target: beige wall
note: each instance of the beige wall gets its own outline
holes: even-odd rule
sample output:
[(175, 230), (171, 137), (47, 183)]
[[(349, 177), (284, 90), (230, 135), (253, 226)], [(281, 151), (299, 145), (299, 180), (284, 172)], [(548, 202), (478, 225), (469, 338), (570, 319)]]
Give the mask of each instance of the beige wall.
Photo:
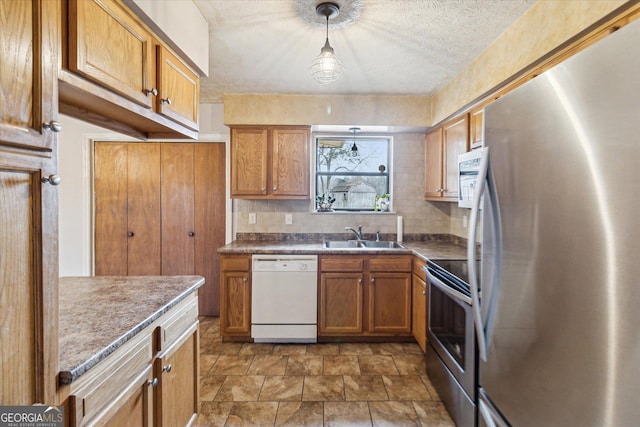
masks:
[(514, 75), (622, 5), (626, 1), (588, 0), (590, 1), (566, 0), (561, 1), (543, 0), (537, 2), (518, 20), (499, 37), (466, 68), (432, 98), (432, 103), (430, 123), (438, 123), (510, 77)]
[(375, 125), (404, 127), (409, 126), (428, 126), (430, 115), (430, 103), (427, 97), (394, 96), (328, 96), (302, 95), (257, 95), (253, 94), (241, 95), (228, 94), (224, 96), (224, 123), (232, 125), (249, 124), (300, 125)]

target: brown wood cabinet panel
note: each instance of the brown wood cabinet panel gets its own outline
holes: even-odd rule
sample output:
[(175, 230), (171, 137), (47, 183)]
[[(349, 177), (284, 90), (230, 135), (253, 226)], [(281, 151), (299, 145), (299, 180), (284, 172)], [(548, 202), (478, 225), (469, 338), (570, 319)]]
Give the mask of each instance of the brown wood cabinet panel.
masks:
[(225, 144), (197, 143), (195, 147), (194, 195), (195, 199), (194, 223), (196, 232), (195, 241), (195, 257), (194, 274), (205, 277), (205, 283), (199, 290), (199, 301), (200, 315), (209, 316), (218, 316), (220, 312), (220, 256), (215, 249), (225, 244), (226, 205), (225, 193), (226, 180), (225, 151)]
[(411, 332), (411, 273), (407, 273), (376, 272), (370, 274), (369, 317), (369, 332), (396, 333), (406, 333)]
[(426, 135), (425, 146), (425, 192), (424, 194), (426, 199), (442, 197), (442, 158), (443, 154), (442, 139), (443, 135), (442, 128), (439, 128), (434, 131)]
[(369, 271), (387, 271), (410, 272), (412, 268), (412, 255), (374, 255), (369, 258)]
[(100, 425), (102, 424), (107, 427), (153, 427), (153, 388), (149, 385), (153, 380), (152, 369), (150, 364), (149, 367), (133, 382), (129, 388), (123, 392), (125, 400), (121, 402), (119, 398), (113, 405), (117, 407), (117, 411), (107, 420), (103, 424), (103, 420), (97, 419), (94, 425)]
[(259, 128), (249, 128), (237, 129), (231, 128), (231, 196), (240, 196), (267, 195), (267, 189), (268, 145), (268, 133), (267, 129)]
[(272, 138), (273, 140), (273, 157), (272, 190), (274, 195), (281, 196), (308, 196), (309, 192), (309, 133), (307, 129), (274, 129)]
[(319, 334), (358, 334), (363, 332), (363, 274), (351, 272), (327, 273), (323, 272), (320, 276), (319, 317)]
[(427, 339), (426, 335), (428, 318), (427, 316), (428, 299), (426, 281), (426, 273), (423, 268), (427, 263), (420, 258), (414, 256), (412, 286), (412, 330), (414, 337), (421, 348), (425, 353)]
[(0, 316), (0, 371), (2, 375), (2, 387), (0, 391), (0, 404), (5, 405), (31, 404), (37, 401), (36, 389), (38, 380), (36, 374), (38, 366), (36, 342), (39, 327), (35, 310), (37, 300), (43, 297), (39, 293), (37, 280), (34, 276), (35, 260), (33, 256), (36, 237), (34, 232), (37, 223), (36, 210), (32, 197), (36, 195), (35, 175), (27, 171), (14, 171), (0, 168), (0, 241), (4, 242), (0, 258), (0, 271), (2, 271), (2, 291), (0, 295), (0, 302), (6, 315)]
[(162, 275), (189, 275), (194, 274), (195, 240), (194, 211), (194, 148), (193, 144), (171, 143), (164, 143), (161, 147), (161, 170), (159, 176), (162, 182), (161, 189), (161, 210), (162, 225), (161, 229), (162, 247)]
[(337, 271), (347, 272), (348, 271), (358, 272), (362, 273), (364, 268), (364, 258), (361, 256), (346, 256), (338, 255), (336, 256), (321, 256), (320, 261), (321, 265), (320, 269), (324, 272)]
[[(220, 290), (220, 329), (222, 337), (250, 337), (251, 327), (251, 255), (223, 255), (221, 261), (222, 268)], [(237, 270), (228, 270), (234, 266), (241, 267)]]
[(156, 143), (147, 143), (143, 144), (128, 144), (127, 217), (127, 234), (128, 250), (127, 275), (161, 275), (161, 223), (160, 210), (161, 206), (160, 179), (160, 145)]
[(157, 58), (158, 82), (157, 111), (161, 114), (196, 131), (198, 130), (199, 83), (199, 77), (193, 72), (178, 58), (161, 45), (157, 45)]
[(469, 124), (468, 115), (466, 114), (461, 117), (448, 124), (444, 124), (443, 135), (444, 152), (443, 163), (443, 197), (452, 201), (457, 201), (459, 191), (458, 184), (458, 155), (462, 154), (468, 151), (469, 147)]
[(155, 73), (152, 54), (153, 45), (151, 35), (140, 25), (114, 0), (68, 0), (68, 9), (69, 52), (68, 61), (70, 70), (100, 85), (105, 86), (132, 101), (146, 108), (152, 108), (152, 97), (147, 95), (145, 90), (155, 87), (154, 74)]
[(0, 62), (0, 144), (30, 147), (35, 149), (51, 151), (56, 139), (54, 132), (43, 128), (43, 124), (57, 119), (57, 93), (54, 89), (57, 79), (57, 67), (58, 49), (57, 42), (59, 9), (56, 1), (0, 0), (2, 15), (0, 30), (2, 56)]
[(483, 107), (482, 109), (470, 112), (470, 149), (482, 147), (483, 142), (484, 116), (483, 117), (484, 109)]
[(95, 219), (94, 223), (95, 243), (95, 258), (100, 261), (95, 263), (95, 272), (96, 276), (113, 275), (127, 276), (128, 272), (127, 211), (128, 151), (128, 145), (123, 143), (108, 143), (96, 143), (94, 147), (94, 187)]
[(184, 426), (188, 424), (198, 411), (199, 403), (199, 345), (197, 323), (187, 330), (187, 337), (179, 340), (171, 350), (165, 355), (158, 357), (155, 362), (155, 373), (159, 381), (156, 403), (156, 424), (163, 426)]

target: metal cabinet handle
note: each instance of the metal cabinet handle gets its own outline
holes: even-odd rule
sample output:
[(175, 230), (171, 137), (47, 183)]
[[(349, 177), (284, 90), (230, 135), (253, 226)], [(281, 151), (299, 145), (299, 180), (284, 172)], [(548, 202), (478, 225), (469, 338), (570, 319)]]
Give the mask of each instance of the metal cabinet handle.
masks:
[(158, 378), (154, 378), (153, 380), (149, 380), (147, 381), (147, 385), (156, 388), (158, 384)]
[(129, 232), (127, 233), (128, 237), (132, 237), (134, 236), (134, 232)]
[(153, 89), (146, 89), (143, 91), (147, 97), (148, 96), (151, 94), (151, 95), (156, 96), (158, 95), (158, 90), (155, 88), (151, 88)]
[(41, 180), (42, 183), (48, 183), (54, 186), (58, 186), (61, 182), (61, 178), (60, 176), (56, 174), (52, 174), (47, 177), (42, 177)]
[(171, 372), (172, 368), (172, 364), (170, 364), (162, 368), (162, 372)]
[(60, 122), (52, 120), (48, 123), (43, 123), (42, 127), (47, 130), (51, 130), (53, 132), (57, 133), (61, 131), (62, 130), (62, 126)]
[(277, 187), (273, 187), (273, 191), (277, 191)]
[(266, 187), (264, 187), (260, 190), (263, 192), (267, 191), (266, 190)]
[(188, 234), (190, 237), (194, 237), (195, 236), (195, 232), (191, 232), (193, 231), (189, 232)]
[(422, 295), (426, 295), (426, 290), (423, 290), (422, 293)]
[(362, 279), (362, 278), (358, 278), (358, 282), (361, 286), (363, 282)]
[(371, 283), (374, 284), (375, 284), (375, 278), (371, 278)]
[(245, 277), (243, 277), (243, 281), (244, 283), (248, 282), (248, 279)]
[(171, 105), (172, 103), (172, 99), (169, 97), (165, 98), (162, 98), (161, 101), (163, 104), (167, 103), (165, 104)]

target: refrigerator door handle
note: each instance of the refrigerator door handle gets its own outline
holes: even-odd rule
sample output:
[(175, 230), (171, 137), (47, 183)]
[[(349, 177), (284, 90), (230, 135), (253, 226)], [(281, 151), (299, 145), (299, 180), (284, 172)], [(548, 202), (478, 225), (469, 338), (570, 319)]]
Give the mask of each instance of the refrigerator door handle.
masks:
[[(501, 223), (498, 206), (498, 202), (494, 179), (491, 173), (489, 151), (486, 146), (483, 151), (478, 178), (478, 185), (474, 197), (469, 226), (467, 252), (474, 321), (476, 329), (479, 354), (482, 360), (487, 361), (489, 343), (493, 326), (493, 321), (495, 313), (500, 282), (502, 255), (502, 238)], [(478, 276), (475, 263), (478, 216), (482, 197), (485, 193), (491, 208), (491, 224), (495, 243), (493, 261), (493, 272), (491, 280), (491, 286), (487, 286), (483, 293), (484, 304), (487, 304), (486, 308), (487, 318), (483, 319), (482, 314)]]

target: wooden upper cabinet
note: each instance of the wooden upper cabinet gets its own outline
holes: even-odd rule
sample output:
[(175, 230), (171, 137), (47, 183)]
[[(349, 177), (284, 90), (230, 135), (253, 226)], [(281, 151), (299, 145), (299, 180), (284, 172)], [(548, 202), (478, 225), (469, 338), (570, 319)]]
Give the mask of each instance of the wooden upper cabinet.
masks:
[[(434, 131), (427, 135), (425, 146), (425, 200), (457, 201), (458, 191), (458, 155), (467, 152), (469, 148), (469, 119), (467, 114), (446, 123)], [(438, 164), (440, 168), (438, 174)]]
[(62, 0), (66, 26), (62, 32), (62, 67), (57, 76), (59, 83), (60, 111), (85, 121), (141, 139), (155, 138), (162, 139), (181, 137), (197, 138), (198, 126), (199, 76), (181, 59), (170, 50), (169, 45), (147, 26), (120, 0)]
[(280, 196), (295, 196), (308, 197), (309, 193), (309, 133), (307, 129), (273, 129), (273, 160), (272, 187), (273, 195)]
[(484, 128), (484, 108), (470, 112), (470, 149), (481, 148), (483, 144)]
[(193, 72), (178, 58), (162, 46), (157, 45), (158, 93), (157, 100), (158, 104), (157, 109), (159, 113), (176, 121), (194, 130), (198, 130), (199, 79), (197, 75)]
[(309, 127), (232, 127), (231, 132), (231, 198), (260, 199), (264, 198), (275, 199), (309, 199), (309, 150), (310, 140)]
[(147, 108), (152, 108), (152, 96), (147, 91), (155, 86), (154, 67), (152, 56), (153, 45), (150, 34), (113, 0), (69, 0), (69, 69), (74, 72), (100, 85), (105, 86), (132, 101)]
[(0, 144), (29, 147), (50, 152), (56, 139), (55, 133), (57, 129), (47, 128), (43, 125), (57, 120), (57, 92), (54, 88), (57, 80), (57, 65), (58, 51), (57, 40), (58, 4), (53, 1), (23, 1), (1, 0), (2, 20), (0, 31), (2, 58), (0, 62)]
[(231, 150), (230, 154), (231, 164), (231, 196), (240, 198), (244, 196), (261, 196), (267, 194), (268, 131), (264, 128), (238, 129), (231, 128)]
[(442, 138), (443, 133), (442, 128), (439, 128), (434, 131), (426, 135), (425, 148), (425, 199), (440, 198), (442, 197)]

